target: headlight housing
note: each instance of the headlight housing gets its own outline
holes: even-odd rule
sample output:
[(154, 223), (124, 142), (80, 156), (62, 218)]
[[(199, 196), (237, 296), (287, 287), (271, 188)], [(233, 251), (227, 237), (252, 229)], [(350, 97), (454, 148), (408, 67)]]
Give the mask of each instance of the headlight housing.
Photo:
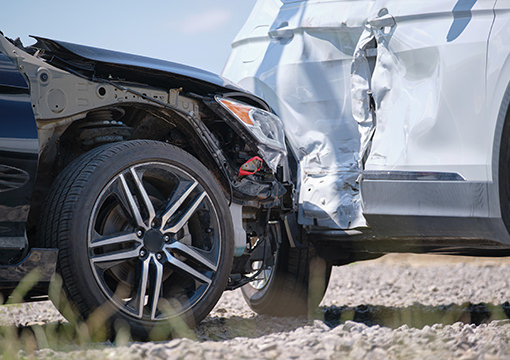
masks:
[(259, 141), (258, 148), (262, 157), (273, 171), (275, 171), (282, 157), (286, 155), (285, 135), (283, 123), (279, 117), (269, 112), (247, 104), (233, 100), (216, 96), (215, 100), (246, 128)]

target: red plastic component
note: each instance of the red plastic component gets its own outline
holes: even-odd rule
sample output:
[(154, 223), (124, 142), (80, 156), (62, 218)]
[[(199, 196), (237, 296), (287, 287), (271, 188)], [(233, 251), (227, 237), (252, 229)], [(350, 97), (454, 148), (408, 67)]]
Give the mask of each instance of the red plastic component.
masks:
[(239, 172), (239, 176), (243, 176), (255, 174), (257, 172), (261, 169), (263, 162), (263, 161), (259, 156), (255, 156), (247, 161), (240, 167)]

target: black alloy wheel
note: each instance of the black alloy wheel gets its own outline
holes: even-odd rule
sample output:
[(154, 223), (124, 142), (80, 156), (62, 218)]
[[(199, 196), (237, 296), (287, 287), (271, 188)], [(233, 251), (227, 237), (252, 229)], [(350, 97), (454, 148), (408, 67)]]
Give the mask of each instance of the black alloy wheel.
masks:
[(153, 141), (129, 141), (101, 147), (74, 161), (59, 178), (50, 198), (43, 234), (48, 238), (52, 229), (57, 229), (56, 245), (60, 248), (59, 269), (67, 296), (78, 309), (81, 317), (85, 319), (103, 304), (107, 304), (111, 317), (106, 323), (112, 327), (119, 318), (129, 325), (135, 337), (147, 338), (153, 328), (170, 322), (177, 317), (183, 319), (189, 326), (193, 326), (205, 317), (216, 303), (224, 290), (229, 276), (233, 256), (232, 225), (225, 198), (216, 180), (200, 162), (187, 153), (173, 146)]

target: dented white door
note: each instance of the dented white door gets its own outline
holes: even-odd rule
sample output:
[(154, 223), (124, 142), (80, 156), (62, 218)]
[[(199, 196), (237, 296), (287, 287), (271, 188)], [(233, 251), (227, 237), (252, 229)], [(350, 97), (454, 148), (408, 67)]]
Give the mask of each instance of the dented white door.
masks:
[(298, 189), (299, 223), (307, 225), (316, 225), (344, 229), (364, 226), (357, 180), (359, 175), (358, 158), (360, 137), (356, 123), (352, 117), (350, 94), (351, 90), (350, 77), (352, 57), (372, 4), (373, 0), (343, 1), (322, 1), (316, 0), (300, 1), (259, 0), (247, 22), (234, 42), (231, 56), (222, 74), (263, 97), (279, 114), (285, 125), (285, 129), (293, 150), (299, 160)]
[[(488, 216), (487, 183), (492, 181), (491, 168), (495, 121), (491, 114), (487, 74), (488, 40), (494, 21), (494, 0), (307, 0), (259, 0), (249, 19), (234, 42), (231, 56), (224, 70), (224, 75), (266, 99), (282, 118), (288, 138), (299, 161), (298, 188), (299, 222), (305, 225), (318, 225), (341, 230), (366, 226), (364, 216), (372, 217), (385, 214), (419, 216), (443, 215), (454, 216)], [(358, 180), (361, 173), (371, 174), (376, 186), (365, 186), (360, 195)], [(424, 186), (416, 174), (431, 174)], [(444, 187), (441, 183), (442, 179), (448, 180)]]
[[(377, 61), (368, 85), (375, 102), (375, 128), (365, 169), (371, 171), (423, 171), (456, 173), (466, 180), (487, 181), (490, 174), (487, 163), (490, 154), (493, 134), (489, 126), (481, 126), (487, 119), (487, 98), (486, 79), (488, 38), (494, 18), (494, 0), (378, 0), (374, 4), (364, 37), (374, 36), (377, 43)], [(371, 112), (359, 109), (358, 114), (371, 119)], [(367, 99), (353, 98), (354, 108)], [(368, 95), (354, 91), (355, 97)]]

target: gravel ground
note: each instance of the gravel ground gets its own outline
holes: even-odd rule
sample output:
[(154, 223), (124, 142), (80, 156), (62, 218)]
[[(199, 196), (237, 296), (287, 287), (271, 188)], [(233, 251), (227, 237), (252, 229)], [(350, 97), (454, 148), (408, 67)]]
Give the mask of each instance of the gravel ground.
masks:
[[(334, 268), (328, 290), (314, 319), (298, 318), (278, 318), (256, 315), (245, 305), (240, 291), (226, 292), (213, 311), (188, 338), (178, 338), (167, 342), (128, 343), (124, 345), (100, 344), (87, 344), (86, 350), (77, 344), (58, 349), (42, 348), (32, 353), (19, 352), (17, 357), (33, 357), (45, 359), (138, 359), (144, 357), (156, 359), (276, 359), (487, 359), (510, 359), (510, 303), (510, 258), (488, 259), (403, 254), (386, 256), (380, 259)], [(54, 323), (64, 321), (49, 302), (0, 307), (0, 325), (15, 324), (19, 326)]]

